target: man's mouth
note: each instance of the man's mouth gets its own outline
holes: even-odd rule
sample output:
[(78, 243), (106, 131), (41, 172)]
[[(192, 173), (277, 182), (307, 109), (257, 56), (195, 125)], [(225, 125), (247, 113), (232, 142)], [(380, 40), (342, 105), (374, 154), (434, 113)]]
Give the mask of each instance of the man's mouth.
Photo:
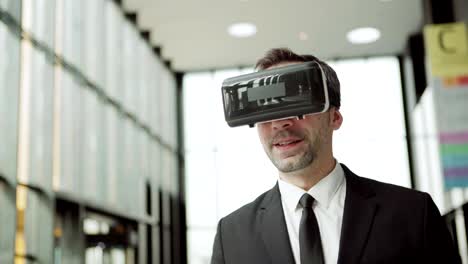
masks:
[(284, 139), (276, 141), (272, 146), (280, 150), (288, 150), (293, 148), (299, 145), (303, 140), (304, 139), (299, 139), (296, 138), (292, 139)]
[(290, 141), (285, 141), (279, 142), (273, 145), (276, 146), (285, 146), (295, 144), (303, 140), (288, 140)]

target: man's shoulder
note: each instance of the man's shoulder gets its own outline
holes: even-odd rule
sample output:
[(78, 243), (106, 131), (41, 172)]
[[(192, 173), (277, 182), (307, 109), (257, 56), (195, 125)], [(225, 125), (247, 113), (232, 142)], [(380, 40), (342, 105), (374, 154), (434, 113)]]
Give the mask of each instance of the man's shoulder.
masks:
[[(420, 224), (419, 220), (424, 219), (428, 212), (428, 210), (435, 212), (437, 209), (430, 195), (424, 192), (397, 185), (382, 182), (364, 177), (357, 176), (355, 177), (347, 177), (347, 189), (350, 181), (353, 186), (353, 188), (351, 197), (360, 197), (365, 199), (360, 201), (368, 201), (378, 206), (381, 216), (386, 216), (392, 219), (396, 222), (405, 222), (409, 219), (414, 219), (413, 223)], [(348, 190), (346, 195), (349, 195)]]
[(356, 174), (344, 164), (341, 164), (344, 172), (347, 183), (347, 185), (352, 185), (352, 188), (359, 191), (368, 192), (372, 192), (377, 194), (386, 195), (401, 195), (420, 196), (424, 196), (428, 194), (426, 193), (398, 185), (387, 183), (361, 176)]
[(385, 200), (391, 199), (393, 202), (400, 201), (421, 201), (426, 199), (431, 196), (426, 193), (418, 190), (412, 189), (406, 187), (384, 182), (379, 181), (368, 178), (355, 175), (357, 181), (360, 185), (365, 187), (371, 190), (379, 197)]

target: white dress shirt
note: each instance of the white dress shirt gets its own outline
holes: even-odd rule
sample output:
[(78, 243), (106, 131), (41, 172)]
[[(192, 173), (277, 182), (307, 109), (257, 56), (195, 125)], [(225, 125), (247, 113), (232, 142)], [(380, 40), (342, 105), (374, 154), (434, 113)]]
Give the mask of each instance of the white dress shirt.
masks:
[[(346, 183), (343, 169), (337, 161), (335, 167), (331, 173), (325, 177), (307, 192), (315, 199), (313, 209), (318, 222), (323, 250), (325, 263), (328, 264), (337, 263), (342, 222), (345, 198), (346, 194)], [(296, 264), (300, 264), (299, 229), (302, 212), (302, 207), (298, 204), (302, 195), (306, 193), (303, 189), (279, 179), (279, 188), (281, 195), (283, 209), (291, 246)]]

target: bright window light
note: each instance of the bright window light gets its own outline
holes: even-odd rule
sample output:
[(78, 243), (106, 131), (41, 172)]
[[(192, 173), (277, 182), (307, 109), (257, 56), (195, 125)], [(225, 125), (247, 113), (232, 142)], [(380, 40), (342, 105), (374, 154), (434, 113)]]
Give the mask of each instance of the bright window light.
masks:
[(250, 37), (256, 34), (257, 30), (256, 26), (254, 24), (250, 23), (237, 23), (230, 25), (228, 28), (228, 32), (231, 36), (239, 38), (243, 38)]
[(377, 41), (380, 37), (381, 34), (379, 30), (375, 28), (369, 27), (362, 27), (364, 28), (359, 28), (352, 30), (347, 33), (347, 40), (353, 44), (366, 44), (371, 43)]

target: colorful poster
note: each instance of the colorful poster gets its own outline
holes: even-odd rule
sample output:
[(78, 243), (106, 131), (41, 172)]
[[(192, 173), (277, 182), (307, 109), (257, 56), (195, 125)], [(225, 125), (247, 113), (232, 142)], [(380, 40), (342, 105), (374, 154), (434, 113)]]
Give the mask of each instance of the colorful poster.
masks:
[(434, 87), (437, 124), (439, 132), (439, 146), (441, 162), (444, 177), (445, 187), (447, 189), (458, 187), (468, 187), (468, 80), (468, 75), (460, 76), (440, 78), (434, 78)]
[(440, 133), (439, 137), (440, 143), (440, 149), (443, 172), (446, 189), (457, 187), (468, 187), (468, 130), (463, 132), (452, 132)]

